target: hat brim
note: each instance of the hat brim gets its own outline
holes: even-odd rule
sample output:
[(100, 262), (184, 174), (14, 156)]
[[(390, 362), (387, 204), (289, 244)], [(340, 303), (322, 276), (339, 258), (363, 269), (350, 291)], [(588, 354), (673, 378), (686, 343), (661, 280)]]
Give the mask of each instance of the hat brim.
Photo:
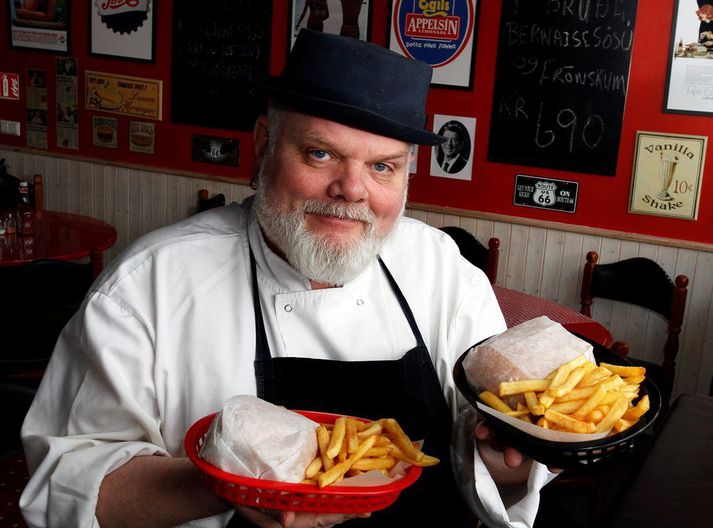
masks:
[(283, 86), (279, 77), (271, 76), (250, 78), (252, 82), (267, 89), (268, 96), (298, 111), (330, 120), (373, 133), (411, 143), (434, 146), (439, 145), (446, 141), (444, 137), (424, 129), (406, 126), (365, 109), (323, 98), (310, 96)]

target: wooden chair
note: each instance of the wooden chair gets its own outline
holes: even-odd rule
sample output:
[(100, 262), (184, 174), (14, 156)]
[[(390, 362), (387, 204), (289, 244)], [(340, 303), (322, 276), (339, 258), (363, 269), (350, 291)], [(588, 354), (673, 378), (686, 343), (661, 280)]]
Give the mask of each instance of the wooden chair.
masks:
[(222, 192), (212, 197), (209, 196), (209, 191), (206, 189), (202, 189), (198, 191), (198, 200), (196, 212), (198, 213), (217, 207), (225, 206), (226, 202), (225, 196)]
[(495, 284), (497, 278), (500, 242), (498, 238), (493, 237), (488, 240), (488, 249), (481, 243), (469, 232), (462, 228), (454, 226), (446, 226), (439, 229), (446, 233), (454, 240), (458, 247), (462, 256), (477, 267), (485, 272), (491, 284)]
[(38, 385), (61, 331), (79, 307), (93, 280), (91, 263), (80, 263), (52, 260), (38, 260), (20, 266), (0, 267), (0, 289), (3, 293), (3, 301), (0, 305), (0, 332), (3, 336), (0, 352), (0, 381), (24, 382), (30, 385)]
[[(659, 364), (632, 358), (628, 358), (633, 362), (647, 367), (647, 376), (651, 377), (661, 391), (665, 407), (670, 400), (675, 374), (676, 358), (679, 346), (678, 338), (683, 320), (689, 279), (684, 275), (678, 275), (673, 282), (662, 268), (654, 261), (641, 257), (633, 258), (607, 264), (598, 264), (598, 255), (594, 250), (587, 253), (583, 276), (581, 295), (581, 313), (590, 317), (593, 298), (599, 297), (637, 305), (653, 311), (661, 315), (668, 323), (667, 337), (663, 350), (663, 361)], [(626, 356), (630, 350), (625, 342), (616, 342), (612, 348), (619, 354)]]

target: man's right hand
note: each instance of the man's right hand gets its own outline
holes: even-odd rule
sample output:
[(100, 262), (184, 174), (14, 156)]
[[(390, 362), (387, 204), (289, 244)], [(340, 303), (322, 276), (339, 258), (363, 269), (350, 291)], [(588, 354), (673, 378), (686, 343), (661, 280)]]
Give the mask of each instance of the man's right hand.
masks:
[(240, 506), (235, 507), (237, 513), (257, 526), (261, 528), (329, 528), (355, 518), (368, 518), (371, 514), (318, 514), (307, 512), (291, 512), (272, 510), (261, 510), (253, 508)]

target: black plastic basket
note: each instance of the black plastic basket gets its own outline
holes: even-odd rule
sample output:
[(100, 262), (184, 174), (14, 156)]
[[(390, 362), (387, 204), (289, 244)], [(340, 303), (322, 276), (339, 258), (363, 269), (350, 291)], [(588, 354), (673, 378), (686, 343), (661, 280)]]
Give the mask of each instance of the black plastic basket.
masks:
[[(551, 467), (566, 469), (616, 461), (631, 454), (646, 442), (645, 432), (649, 430), (658, 418), (661, 407), (661, 395), (655, 384), (647, 378), (642, 384), (639, 397), (648, 394), (650, 402), (650, 409), (635, 425), (620, 433), (597, 440), (585, 442), (558, 442), (535, 437), (489, 414), (482, 413), (489, 425), (503, 442), (514, 447), (535, 460)], [(477, 403), (483, 404), (475, 390), (468, 383), (462, 363), (469, 351), (483, 342), (482, 340), (462, 354), (455, 364), (453, 374), (456, 387), (472, 406), (477, 407)], [(597, 363), (604, 362), (614, 364), (631, 365), (626, 359), (603, 346), (585, 337), (573, 334), (594, 346), (594, 356)]]

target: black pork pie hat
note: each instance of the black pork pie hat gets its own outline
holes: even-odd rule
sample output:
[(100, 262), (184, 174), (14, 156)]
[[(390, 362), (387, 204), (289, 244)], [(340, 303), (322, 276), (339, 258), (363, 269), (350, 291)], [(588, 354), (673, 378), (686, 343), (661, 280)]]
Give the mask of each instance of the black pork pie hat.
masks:
[(427, 119), (425, 105), (432, 74), (431, 67), (424, 63), (403, 57), (380, 46), (349, 37), (302, 29), (297, 37), (284, 69), (279, 77), (269, 76), (254, 78), (253, 82), (266, 88), (269, 97), (297, 111), (410, 143), (436, 145), (443, 143), (446, 138), (425, 129)]

